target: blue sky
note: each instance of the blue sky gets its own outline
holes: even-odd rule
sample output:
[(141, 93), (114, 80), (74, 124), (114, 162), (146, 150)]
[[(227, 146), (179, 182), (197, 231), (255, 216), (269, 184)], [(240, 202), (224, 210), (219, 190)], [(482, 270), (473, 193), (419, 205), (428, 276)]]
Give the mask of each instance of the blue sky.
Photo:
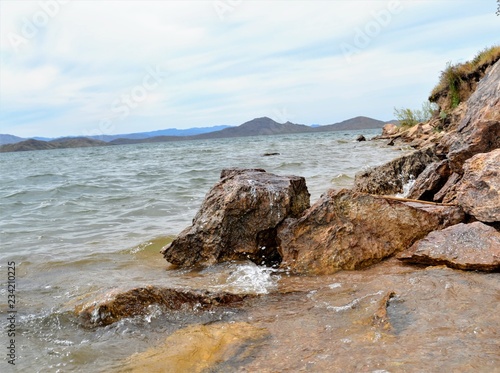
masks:
[(2, 1), (0, 5), (0, 132), (23, 137), (116, 134), (172, 128), (202, 127), (216, 125), (238, 125), (255, 117), (268, 116), (280, 122), (290, 121), (305, 124), (330, 124), (360, 115), (386, 120), (392, 119), (394, 107), (418, 108), (427, 98), (447, 62), (459, 62), (472, 58), (480, 49), (500, 43), (500, 17), (496, 16), (497, 2), (493, 0), (307, 1), (208, 0), (204, 1)]

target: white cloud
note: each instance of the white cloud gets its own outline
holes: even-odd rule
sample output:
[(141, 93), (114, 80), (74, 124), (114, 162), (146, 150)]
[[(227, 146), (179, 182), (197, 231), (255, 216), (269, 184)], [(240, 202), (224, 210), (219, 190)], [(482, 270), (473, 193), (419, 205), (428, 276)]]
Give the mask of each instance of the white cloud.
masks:
[[(479, 2), (455, 1), (452, 7), (449, 1), (400, 1), (401, 11), (391, 13), (390, 1), (234, 1), (125, 1), (71, 1), (56, 6), (57, 0), (0, 2), (0, 103), (3, 113), (0, 118), (1, 132), (26, 135), (76, 135), (96, 130), (116, 133), (133, 132), (171, 127), (183, 128), (219, 124), (239, 124), (254, 117), (264, 115), (286, 117), (285, 112), (292, 113), (295, 121), (303, 123), (332, 123), (357, 115), (370, 115), (380, 119), (389, 119), (394, 106), (418, 106), (428, 95), (446, 61), (470, 58), (478, 49), (493, 44), (500, 28), (493, 12)], [(158, 67), (164, 72), (160, 84), (147, 91), (147, 98), (130, 109), (125, 117), (116, 116), (116, 103), (142, 85), (149, 68)], [(22, 35), (27, 22), (32, 22), (37, 30), (23, 43), (14, 47), (8, 35)], [(356, 35), (370, 31), (376, 31), (366, 46), (356, 45)], [(48, 4), (52, 5), (45, 25), (34, 24)], [(343, 43), (353, 45), (358, 52), (346, 58), (341, 47)], [(112, 120), (112, 126), (99, 124), (104, 120)], [(373, 22), (381, 22), (378, 30)]]

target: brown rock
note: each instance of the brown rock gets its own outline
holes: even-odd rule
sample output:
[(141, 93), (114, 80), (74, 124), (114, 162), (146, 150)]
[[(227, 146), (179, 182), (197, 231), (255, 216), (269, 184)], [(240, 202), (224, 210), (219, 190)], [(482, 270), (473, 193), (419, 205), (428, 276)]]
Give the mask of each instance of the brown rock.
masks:
[(459, 125), (458, 129), (459, 131), (479, 121), (500, 121), (500, 61), (498, 61), (492, 66), (491, 66), (485, 75), (479, 82), (475, 91), (469, 98), (467, 101), (467, 110)]
[(399, 259), (405, 262), (428, 265), (445, 265), (452, 268), (467, 270), (495, 271), (500, 269), (500, 233), (493, 228), (480, 222), (476, 222), (469, 224), (458, 224), (447, 228), (440, 231), (432, 232), (425, 238), (417, 242), (406, 252), (399, 256)]
[(407, 248), (417, 240), (431, 232), (462, 221), (465, 216), (459, 207), (432, 204), (414, 203), (394, 198), (378, 197), (346, 190), (331, 190), (325, 194), (299, 219), (287, 219), (278, 230), (279, 249), (283, 259), (281, 266), (290, 269), (296, 273), (314, 273), (319, 274), (332, 273), (341, 269), (359, 269), (381, 261), (381, 260)]
[(415, 178), (425, 169), (427, 165), (438, 160), (434, 153), (433, 147), (418, 150), (395, 159), (383, 165), (364, 171), (357, 173), (355, 177), (355, 184), (353, 189), (358, 192), (383, 195), (386, 194), (395, 194), (403, 191), (403, 185), (407, 183), (410, 179)]
[[(450, 175), (443, 187), (434, 195), (434, 201), (437, 202), (449, 203), (450, 202), (454, 199), (456, 185), (461, 178), (461, 175), (460, 175), (456, 173), (452, 173), (454, 174)], [(445, 197), (449, 195), (449, 198), (445, 198)]]
[(476, 155), (464, 163), (464, 175), (458, 184), (456, 185), (454, 194), (456, 203), (460, 205), (468, 214), (472, 215), (477, 219), (484, 222), (496, 222), (500, 221), (500, 148), (489, 153)]
[(191, 226), (182, 231), (176, 239), (162, 250), (165, 259), (173, 264), (182, 266), (207, 265), (225, 261), (249, 259), (258, 264), (274, 265), (280, 262), (276, 241), (276, 228), (286, 217), (299, 217), (309, 206), (309, 195), (304, 178), (295, 176), (278, 176), (259, 170), (228, 169), (221, 172), (221, 180), (208, 193)]
[(452, 171), (460, 174), (462, 171), (462, 164), (475, 154), (488, 152), (500, 147), (500, 61), (497, 61), (489, 70), (483, 78), (479, 81), (476, 91), (471, 95), (467, 101), (465, 114), (458, 125), (455, 130), (447, 134), (442, 140), (438, 149), (441, 154), (447, 154)]
[(450, 175), (450, 171), (447, 160), (445, 160), (438, 162), (434, 162), (428, 165), (424, 171), (419, 175), (409, 192), (407, 197), (413, 199), (418, 199), (422, 200), (433, 201), (434, 195), (444, 186)]
[(101, 298), (79, 306), (75, 307), (75, 311), (83, 325), (90, 327), (109, 325), (122, 319), (149, 314), (148, 306), (157, 305), (166, 310), (183, 310), (192, 312), (199, 310), (209, 310), (219, 306), (230, 306), (242, 301), (251, 295), (224, 293), (213, 293), (205, 291), (199, 291), (181, 290), (166, 288), (155, 286), (144, 286), (146, 287), (135, 288), (125, 291), (114, 291), (106, 294)]
[(383, 125), (382, 133), (382, 137), (386, 137), (394, 135), (398, 133), (399, 129), (395, 124), (390, 123)]
[(445, 149), (449, 149), (447, 156), (452, 171), (461, 174), (462, 172), (462, 166), (465, 161), (476, 154), (489, 152), (500, 147), (500, 121), (478, 121), (457, 131), (446, 135), (442, 140), (439, 146), (441, 153)]

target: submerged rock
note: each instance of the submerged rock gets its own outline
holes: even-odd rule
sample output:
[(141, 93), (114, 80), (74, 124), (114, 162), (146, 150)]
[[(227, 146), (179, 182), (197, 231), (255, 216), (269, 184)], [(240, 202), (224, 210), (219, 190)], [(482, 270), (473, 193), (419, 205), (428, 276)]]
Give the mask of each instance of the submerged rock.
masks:
[(382, 195), (395, 194), (403, 191), (403, 185), (412, 179), (417, 177), (424, 170), (428, 164), (439, 160), (436, 156), (432, 147), (428, 147), (397, 158), (383, 165), (364, 171), (357, 173), (355, 177), (355, 184), (353, 189), (358, 192)]
[(162, 250), (164, 256), (170, 263), (181, 266), (208, 265), (225, 261), (249, 259), (258, 264), (273, 265), (279, 263), (281, 259), (277, 250), (276, 235), (276, 228), (286, 217), (298, 217), (310, 206), (309, 195), (304, 178), (295, 176), (277, 176), (260, 169), (229, 169), (222, 171), (220, 181), (209, 192), (194, 219), (192, 226), (182, 231), (176, 239)]
[(500, 148), (489, 153), (483, 154), (478, 154), (466, 161), (463, 168), (464, 174), (461, 180), (449, 194), (445, 197), (448, 201), (453, 199), (458, 204), (469, 214), (474, 216), (477, 219), (484, 222), (496, 222), (500, 221)]
[(204, 291), (181, 290), (154, 286), (148, 286), (136, 288), (125, 291), (113, 291), (96, 300), (76, 307), (75, 311), (83, 325), (88, 327), (103, 326), (109, 325), (125, 318), (147, 315), (150, 311), (150, 306), (156, 305), (165, 310), (184, 310), (187, 312), (191, 312), (199, 310), (209, 310), (219, 306), (230, 306), (242, 301), (251, 295), (226, 293), (225, 292), (215, 293)]
[(244, 322), (234, 322), (232, 323), (220, 323), (208, 325), (192, 325), (177, 331), (168, 337), (162, 345), (155, 347), (144, 352), (132, 355), (117, 372), (130, 372), (134, 373), (145, 372), (207, 372), (217, 368), (217, 371), (233, 371), (231, 366), (224, 368), (226, 362), (236, 365), (247, 358), (253, 351), (259, 347), (259, 343), (265, 340), (269, 333), (266, 329), (257, 327)]
[(319, 274), (332, 273), (341, 269), (357, 269), (366, 267), (407, 248), (417, 240), (426, 236), (429, 232), (462, 222), (464, 215), (460, 208), (451, 206), (417, 203), (391, 198), (378, 197), (346, 190), (331, 190), (325, 194), (299, 219), (287, 219), (278, 231), (279, 249), (283, 260), (281, 266), (297, 273)]
[(428, 265), (445, 265), (452, 268), (466, 270), (474, 270), (491, 271), (500, 270), (500, 233), (493, 228), (480, 222), (475, 222), (470, 224), (458, 224), (447, 228), (440, 231), (432, 232), (425, 238), (417, 242), (407, 251), (402, 253), (398, 258), (404, 262)]

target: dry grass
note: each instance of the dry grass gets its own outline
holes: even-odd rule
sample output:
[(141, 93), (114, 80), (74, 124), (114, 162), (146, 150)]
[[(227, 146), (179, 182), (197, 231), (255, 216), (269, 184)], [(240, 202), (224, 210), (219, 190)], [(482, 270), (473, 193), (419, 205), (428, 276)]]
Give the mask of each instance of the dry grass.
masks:
[(460, 93), (463, 83), (475, 77), (481, 77), (487, 67), (500, 60), (500, 46), (492, 46), (481, 51), (470, 61), (453, 65), (448, 62), (446, 69), (441, 74), (439, 82), (431, 93), (429, 100), (432, 102), (436, 102), (441, 96), (448, 96), (450, 99), (450, 107), (453, 108), (457, 106), (461, 101), (461, 95)]

